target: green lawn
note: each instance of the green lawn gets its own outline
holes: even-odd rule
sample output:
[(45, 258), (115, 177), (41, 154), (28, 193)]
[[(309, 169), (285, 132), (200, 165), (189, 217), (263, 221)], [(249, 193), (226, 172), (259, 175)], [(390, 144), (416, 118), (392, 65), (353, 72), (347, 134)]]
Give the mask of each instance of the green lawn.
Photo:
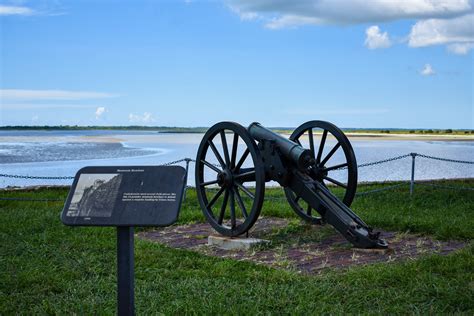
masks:
[[(432, 235), (440, 239), (462, 239), (471, 242), (466, 249), (447, 256), (427, 256), (415, 261), (354, 267), (344, 271), (326, 270), (321, 276), (306, 276), (249, 263), (209, 257), (188, 251), (172, 249), (143, 240), (136, 240), (136, 306), (138, 314), (155, 314), (161, 312), (167, 314), (234, 314), (387, 313), (474, 313), (474, 197), (471, 191), (459, 191), (417, 186), (413, 198), (409, 197), (407, 187), (356, 198), (353, 208), (370, 225), (381, 228)], [(72, 228), (64, 226), (59, 222), (62, 202), (22, 202), (0, 201), (0, 314), (113, 314), (115, 310), (115, 230), (111, 228)], [(265, 202), (263, 215), (286, 217), (295, 216), (282, 198), (281, 189), (267, 190), (269, 200)], [(193, 191), (189, 191), (180, 216), (181, 223), (203, 220)], [(0, 193), (0, 197), (13, 196), (51, 198), (66, 198), (66, 190), (50, 189), (31, 192)], [(448, 184), (473, 187), (474, 180)], [(361, 186), (360, 191), (372, 189), (378, 186)]]

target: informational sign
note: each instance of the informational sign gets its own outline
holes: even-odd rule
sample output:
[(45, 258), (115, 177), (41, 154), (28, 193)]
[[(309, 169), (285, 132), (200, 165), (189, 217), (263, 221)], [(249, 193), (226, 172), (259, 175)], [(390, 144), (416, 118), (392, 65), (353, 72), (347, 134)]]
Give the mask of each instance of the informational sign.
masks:
[(177, 221), (186, 183), (186, 169), (179, 166), (107, 166), (105, 167), (86, 167), (79, 170), (76, 175), (61, 216), (61, 220), (65, 225), (76, 226), (116, 226), (117, 234), (117, 315), (134, 315), (134, 226), (168, 226)]
[(78, 226), (168, 226), (175, 222), (178, 217), (186, 183), (186, 170), (179, 166), (131, 166), (117, 167), (108, 166), (104, 167), (87, 167), (80, 169), (76, 175), (60, 219), (65, 225)]

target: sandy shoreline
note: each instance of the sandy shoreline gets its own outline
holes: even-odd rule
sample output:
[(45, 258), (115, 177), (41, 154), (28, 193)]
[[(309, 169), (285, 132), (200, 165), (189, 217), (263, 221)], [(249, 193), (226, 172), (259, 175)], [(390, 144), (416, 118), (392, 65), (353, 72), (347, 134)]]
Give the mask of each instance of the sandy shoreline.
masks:
[[(202, 138), (203, 134), (195, 133), (179, 133), (175, 134), (171, 133), (162, 134), (159, 133), (151, 135), (122, 135), (70, 136), (6, 136), (0, 137), (0, 143), (40, 143), (45, 142), (70, 143), (75, 142), (86, 143), (90, 142), (97, 143), (118, 143), (126, 141), (140, 143), (152, 142), (169, 143), (199, 143)], [(352, 141), (469, 141), (474, 141), (474, 135), (431, 135), (409, 134), (393, 134), (361, 133), (347, 133), (348, 138)], [(290, 135), (284, 134), (283, 136), (287, 137)], [(315, 135), (317, 138), (321, 135)]]

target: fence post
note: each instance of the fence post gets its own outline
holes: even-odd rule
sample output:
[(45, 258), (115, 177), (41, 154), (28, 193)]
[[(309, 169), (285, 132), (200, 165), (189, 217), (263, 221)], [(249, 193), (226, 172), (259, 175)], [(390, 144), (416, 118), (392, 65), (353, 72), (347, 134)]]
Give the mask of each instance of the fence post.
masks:
[(186, 168), (186, 174), (185, 176), (186, 180), (186, 184), (182, 200), (183, 200), (183, 202), (186, 197), (186, 192), (188, 187), (187, 182), (188, 184), (188, 175), (189, 165), (192, 160), (193, 159), (187, 158), (185, 158), (186, 165), (185, 170)]
[(411, 174), (410, 189), (410, 196), (414, 195), (413, 194), (415, 181), (415, 159), (417, 155), (417, 153), (410, 153), (410, 154), (412, 158)]

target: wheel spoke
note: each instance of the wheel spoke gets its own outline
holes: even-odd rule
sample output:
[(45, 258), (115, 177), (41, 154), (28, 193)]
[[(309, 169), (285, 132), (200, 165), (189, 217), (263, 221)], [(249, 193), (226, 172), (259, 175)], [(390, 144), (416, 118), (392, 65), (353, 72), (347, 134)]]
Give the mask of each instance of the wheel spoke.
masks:
[(295, 197), (294, 201), (296, 204), (300, 199), (301, 197), (300, 196), (296, 196), (296, 199)]
[(219, 183), (218, 182), (218, 180), (211, 180), (213, 181), (204, 182), (200, 184), (201, 187), (210, 185), (215, 184)]
[(234, 170), (235, 171), (239, 170), (242, 165), (246, 159), (250, 152), (248, 148), (247, 148), (242, 155), (242, 156), (235, 167)]
[[(252, 176), (252, 175), (255, 176), (256, 172), (254, 168), (253, 170), (249, 171), (239, 174), (235, 175), (234, 178), (234, 179), (238, 179), (245, 178)], [(246, 182), (245, 180), (244, 182)]]
[(311, 216), (312, 210), (311, 206), (308, 204), (307, 209), (306, 211), (307, 215)]
[(308, 131), (309, 143), (312, 156), (314, 159), (315, 152), (314, 143), (313, 132), (311, 127)]
[(340, 168), (347, 167), (348, 165), (347, 161), (346, 163), (336, 165), (326, 168), (325, 168), (321, 171), (325, 172), (335, 170)]
[(210, 209), (220, 196), (223, 192), (225, 188), (223, 187), (220, 188), (220, 189), (207, 205), (206, 208)]
[(202, 163), (211, 169), (218, 173), (222, 172), (223, 171), (217, 168), (217, 167), (210, 163), (204, 160), (201, 160)]
[(231, 168), (234, 168), (236, 163), (236, 158), (238, 146), (238, 139), (239, 137), (237, 133), (234, 133), (233, 143), (232, 147), (231, 160)]
[(251, 198), (254, 199), (255, 197), (252, 192), (247, 189), (246, 187), (241, 184), (237, 182), (236, 181), (236, 185), (245, 193)]
[(225, 162), (227, 166), (230, 166), (230, 158), (228, 149), (227, 142), (224, 130), (221, 130), (220, 133), (224, 154)]
[(248, 214), (244, 204), (237, 187), (233, 187), (233, 188), (237, 202), (242, 212), (244, 218), (247, 218), (248, 216)]
[(338, 142), (331, 150), (325, 158), (321, 161), (320, 165), (323, 166), (324, 166), (324, 165), (333, 155), (341, 145), (342, 144)]
[(227, 203), (229, 195), (229, 191), (227, 189), (224, 195), (224, 199), (223, 202), (221, 206), (220, 212), (218, 220), (218, 224), (221, 225), (223, 221), (225, 215), (225, 211), (227, 206)]
[(214, 153), (214, 154), (218, 160), (222, 168), (223, 168), (224, 170), (226, 165), (217, 149), (214, 144), (211, 140), (208, 140), (208, 143)]
[(323, 151), (327, 135), (328, 131), (326, 130), (324, 130), (322, 136), (316, 160), (316, 163), (319, 164), (321, 160), (321, 158)]
[(234, 191), (232, 190), (230, 190), (230, 211), (231, 223), (231, 227), (234, 228), (236, 227), (236, 219), (235, 208), (235, 204)]
[(332, 178), (325, 176), (324, 179), (326, 179), (326, 180), (335, 184), (338, 186), (342, 187), (346, 189), (347, 189), (347, 185), (344, 184)]

